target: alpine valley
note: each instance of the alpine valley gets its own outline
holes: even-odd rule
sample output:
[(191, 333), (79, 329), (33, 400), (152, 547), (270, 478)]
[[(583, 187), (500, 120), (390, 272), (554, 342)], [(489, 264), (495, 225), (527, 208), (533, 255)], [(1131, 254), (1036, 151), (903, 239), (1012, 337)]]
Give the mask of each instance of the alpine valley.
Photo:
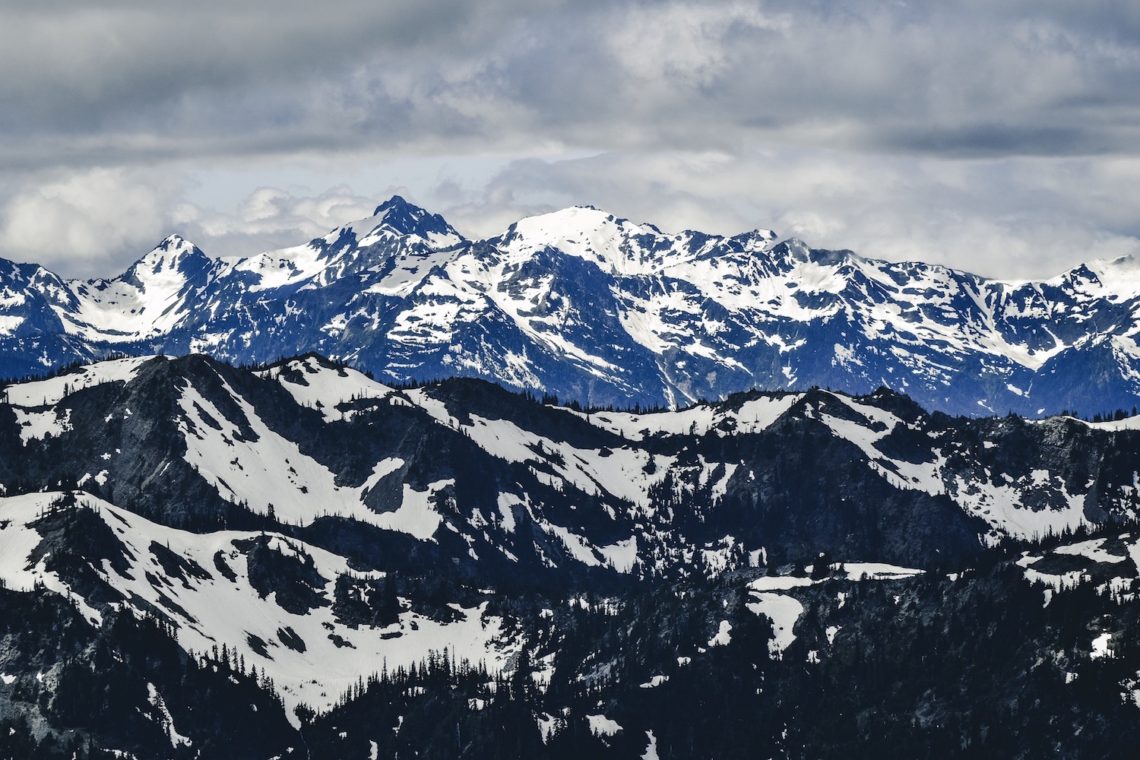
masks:
[[(5, 386), (0, 412), (0, 758), (575, 758), (1130, 757), (1140, 743), (1140, 418), (947, 416), (892, 390), (743, 392), (670, 410), (615, 411), (514, 392), (475, 377), (395, 384), (385, 371), (505, 373), (521, 386), (556, 378), (589, 396), (675, 400), (712, 392), (695, 379), (753, 377), (742, 356), (808, 357), (815, 321), (853, 346), (847, 361), (819, 361), (819, 372), (865, 372), (880, 359), (935, 392), (934, 351), (874, 352), (852, 325), (877, 313), (880, 348), (935, 327), (962, 352), (939, 351), (941, 367), (976, 361), (999, 373), (1063, 366), (1073, 356), (1118, 357), (1129, 336), (1104, 333), (1059, 349), (1064, 318), (1055, 316), (1032, 349), (997, 340), (999, 320), (1055, 306), (1014, 305), (1013, 291), (1053, 298), (1093, 288), (1091, 275), (1018, 291), (937, 269), (873, 264), (846, 254), (814, 253), (760, 233), (731, 240), (666, 236), (582, 209), (518, 225), (500, 241), (466, 244), (441, 221), (393, 200), (374, 219), (301, 249), (241, 262), (214, 262), (174, 239), (114, 282), (74, 285), (29, 266), (10, 269), (11, 347), (25, 346), (24, 372), (47, 353), (47, 364), (92, 352), (156, 345), (253, 356), (288, 350), (293, 329), (387, 369), (372, 376), (314, 353), (240, 368), (206, 355), (124, 356)], [(928, 291), (910, 316), (881, 307), (917, 289), (955, 285), (989, 322), (986, 332)], [(598, 226), (570, 253), (528, 240), (555, 222)], [(746, 301), (766, 287), (772, 322), (800, 338), (756, 343), (767, 329)], [(663, 271), (706, 271), (698, 280), (741, 299), (708, 300)], [(755, 278), (732, 283), (713, 272), (734, 260)], [(880, 308), (854, 313), (855, 287), (879, 299)], [(1101, 308), (1122, 315), (1128, 304), (1105, 295)], [(776, 283), (800, 283), (795, 295), (776, 294)], [(731, 362), (711, 347), (741, 345)]]
[(1002, 282), (922, 263), (887, 263), (843, 251), (816, 250), (763, 229), (728, 237), (690, 231), (670, 234), (584, 206), (523, 219), (495, 238), (468, 241), (440, 217), (393, 196), (369, 218), (342, 226), (309, 243), (241, 258), (214, 259), (180, 236), (171, 236), (113, 280), (68, 281), (39, 266), (0, 261), (0, 375), (13, 380), (71, 364), (122, 355), (206, 353), (233, 364), (263, 363), (312, 351), (349, 363), (387, 382), (425, 381), (454, 376), (476, 377), (593, 406), (680, 406), (753, 388), (803, 390), (817, 385), (865, 394), (882, 385), (906, 394), (928, 409), (968, 415), (1014, 412), (1032, 417), (1075, 410), (1087, 415), (1135, 406), (1140, 398), (1140, 260), (1094, 261), (1042, 282)]

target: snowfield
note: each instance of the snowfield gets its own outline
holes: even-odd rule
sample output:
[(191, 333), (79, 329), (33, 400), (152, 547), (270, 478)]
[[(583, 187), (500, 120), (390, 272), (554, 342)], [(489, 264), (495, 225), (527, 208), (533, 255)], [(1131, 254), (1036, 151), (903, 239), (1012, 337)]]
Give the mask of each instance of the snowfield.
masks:
[[(234, 531), (194, 534), (162, 526), (85, 494), (75, 508), (93, 510), (119, 540), (129, 567), (121, 571), (106, 563), (96, 570), (101, 579), (143, 614), (144, 602), (166, 612), (177, 627), (176, 639), (187, 652), (202, 655), (221, 644), (273, 678), (290, 711), (299, 703), (325, 710), (362, 675), (417, 662), (446, 649), (458, 659), (484, 660), (492, 667), (500, 667), (512, 650), (499, 640), (500, 620), (484, 613), (484, 607), (458, 608), (459, 621), (443, 624), (410, 610), (402, 613), (398, 624), (382, 629), (345, 626), (332, 611), (333, 588), (338, 576), (377, 577), (351, 569), (344, 558), (296, 540), (268, 533), (270, 549), (286, 556), (310, 557), (316, 571), (326, 582), (318, 592), (327, 603), (296, 615), (281, 607), (271, 595), (259, 597), (250, 581), (246, 553), (238, 544), (264, 534)], [(0, 499), (0, 576), (10, 589), (30, 590), (37, 582), (72, 599), (97, 625), (102, 619), (93, 607), (45, 568), (44, 559), (29, 567), (28, 558), (41, 539), (32, 525), (60, 495), (48, 493)], [(157, 544), (191, 569), (180, 577), (171, 577), (171, 562), (152, 549)], [(261, 640), (267, 655), (250, 643)], [(164, 578), (160, 586), (147, 578)], [(225, 576), (219, 563), (234, 577)]]

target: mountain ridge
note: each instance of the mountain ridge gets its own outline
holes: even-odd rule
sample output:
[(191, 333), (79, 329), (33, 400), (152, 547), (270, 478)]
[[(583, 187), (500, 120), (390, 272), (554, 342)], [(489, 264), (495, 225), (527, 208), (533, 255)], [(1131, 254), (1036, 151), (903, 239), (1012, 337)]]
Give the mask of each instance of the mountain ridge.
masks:
[[(115, 359), (4, 387), (0, 402), (0, 606), (0, 754), (54, 758), (287, 756), (453, 757), (459, 736), (469, 757), (503, 757), (503, 735), (519, 745), (507, 757), (690, 757), (694, 744), (719, 757), (753, 757), (758, 740), (796, 756), (851, 757), (851, 746), (943, 748), (955, 740), (989, 755), (1033, 736), (1034, 750), (1095, 746), (1106, 757), (1120, 736), (1133, 741), (1140, 655), (1134, 641), (1140, 573), (1136, 464), (1140, 448), (1138, 418), (1098, 422), (956, 417), (930, 412), (888, 388), (860, 397), (830, 391), (742, 392), (723, 401), (645, 413), (574, 409), (513, 392), (481, 379), (456, 377), (414, 387), (393, 387), (315, 353), (247, 369), (194, 354)], [(857, 712), (870, 711), (899, 726), (861, 725)], [(819, 699), (836, 719), (819, 728)]]
[(452, 375), (476, 376), (593, 405), (680, 405), (749, 388), (802, 389), (816, 384), (862, 394), (882, 384), (908, 394), (927, 407), (973, 416), (1011, 411), (1031, 417), (1075, 409), (1087, 415), (1140, 404), (1140, 271), (1125, 259), (1084, 264), (1044, 281), (1002, 281), (922, 262), (887, 262), (844, 251), (821, 250), (761, 229), (724, 237), (690, 230), (670, 234), (584, 205), (522, 219), (490, 239), (468, 240), (442, 219), (394, 195), (365, 220), (345, 224), (308, 243), (246, 257), (212, 258), (181, 236), (171, 235), (118, 276), (107, 280), (67, 281), (36, 265), (0, 264), (0, 375), (12, 377), (114, 354), (207, 352), (230, 362), (261, 363), (311, 350), (341, 359), (390, 381), (425, 380)]

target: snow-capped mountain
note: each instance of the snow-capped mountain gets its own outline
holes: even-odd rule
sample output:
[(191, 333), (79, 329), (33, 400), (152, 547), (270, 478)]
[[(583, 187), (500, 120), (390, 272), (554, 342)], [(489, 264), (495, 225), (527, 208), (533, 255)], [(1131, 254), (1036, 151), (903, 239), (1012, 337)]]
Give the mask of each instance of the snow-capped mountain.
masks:
[[(238, 369), (202, 355), (119, 358), (4, 387), (0, 411), (0, 677), (0, 749), (21, 757), (19, 737), (51, 735), (61, 755), (85, 757), (63, 739), (139, 756), (398, 756), (435, 741), (453, 742), (455, 720), (482, 756), (504, 732), (536, 743), (519, 756), (582, 756), (572, 739), (575, 720), (614, 757), (642, 758), (650, 745), (685, 754), (666, 717), (688, 698), (716, 699), (744, 662), (767, 673), (754, 683), (804, 678), (805, 662), (840, 681), (887, 620), (909, 647), (925, 647), (948, 600), (988, 614), (968, 638), (949, 622), (939, 641), (1007, 647), (1015, 624), (1026, 648), (1004, 654), (1001, 664), (1015, 674), (1067, 626), (1080, 633), (1075, 650), (1049, 659), (1060, 672), (1082, 673), (1107, 652), (1123, 659), (1136, 584), (1140, 420), (948, 418), (885, 389), (860, 397), (820, 390), (738, 394), (720, 402), (647, 413), (587, 411), (525, 397), (473, 378), (398, 388), (312, 353), (256, 369)], [(174, 248), (137, 280), (182, 268), (194, 251)], [(951, 660), (956, 671), (991, 675), (972, 650)], [(514, 721), (477, 739), (481, 720)], [(783, 746), (788, 717), (764, 741)], [(1040, 687), (1010, 675), (1014, 694)], [(1075, 544), (1062, 538), (1075, 530), (1099, 535)], [(736, 698), (767, 692), (748, 681)], [(996, 597), (1009, 607), (1000, 615), (986, 606)], [(427, 755), (452, 756), (447, 743)], [(734, 701), (725, 711), (753, 709)]]
[(1049, 281), (1005, 283), (922, 263), (887, 263), (840, 251), (816, 250), (763, 229), (727, 237), (689, 231), (673, 235), (584, 206), (520, 220), (498, 237), (467, 241), (442, 219), (395, 197), (377, 208), (373, 217), (346, 225), (306, 244), (238, 259), (211, 259), (189, 242), (173, 235), (115, 279), (70, 283), (35, 265), (0, 264), (0, 370), (10, 378), (108, 355), (203, 352), (238, 363), (265, 362), (311, 350), (334, 357), (393, 382), (470, 375), (593, 405), (681, 405), (748, 389), (803, 389), (819, 385), (862, 394), (884, 384), (933, 409), (977, 415), (1010, 411), (1033, 416), (1075, 409), (1087, 414), (1131, 407), (1140, 399), (1140, 263), (1130, 258), (1085, 264)]
[(136, 340), (161, 336), (192, 316), (190, 311), (196, 299), (213, 279), (214, 262), (193, 244), (176, 235), (167, 238), (152, 251), (134, 263), (120, 276), (112, 280), (97, 280), (86, 283), (72, 283), (78, 304), (73, 311), (61, 314), (67, 325), (67, 331), (88, 337), (99, 336), (111, 340)]

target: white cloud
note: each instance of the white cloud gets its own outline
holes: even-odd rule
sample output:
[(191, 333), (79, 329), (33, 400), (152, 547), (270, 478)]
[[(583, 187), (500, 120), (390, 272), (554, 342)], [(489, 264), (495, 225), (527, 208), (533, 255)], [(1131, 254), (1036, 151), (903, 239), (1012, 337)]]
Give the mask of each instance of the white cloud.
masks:
[[(110, 273), (164, 233), (179, 229), (211, 252), (232, 255), (297, 242), (366, 211), (399, 182), (470, 235), (495, 234), (520, 215), (573, 203), (592, 203), (659, 224), (727, 231), (763, 225), (821, 246), (854, 248), (867, 255), (930, 259), (1001, 276), (1046, 275), (1090, 257), (1129, 249), (1140, 232), (1140, 205), (1132, 189), (1140, 177), (1140, 13), (1112, 0), (1072, 4), (1028, 0), (885, 4), (874, 0), (623, 0), (612, 2), (557, 0), (452, 0), (243, 3), (158, 4), (119, 0), (97, 11), (78, 1), (32, 4), (0, 0), (0, 70), (14, 75), (0, 78), (0, 256), (40, 260), (70, 273)], [(393, 160), (436, 167), (447, 156), (462, 156), (467, 165), (515, 163), (490, 181), (482, 170), (408, 173), (377, 182), (344, 176), (344, 167)], [(244, 183), (218, 202), (193, 191), (192, 176), (230, 171)]]
[[(38, 261), (66, 275), (113, 275), (166, 234), (180, 232), (214, 256), (240, 256), (305, 242), (337, 226), (369, 215), (377, 203), (397, 192), (446, 217), (466, 236), (481, 237), (498, 234), (520, 217), (578, 203), (590, 203), (635, 220), (652, 222), (667, 230), (693, 229), (730, 234), (758, 227), (773, 228), (783, 237), (799, 237), (815, 247), (848, 248), (873, 258), (932, 261), (990, 276), (1046, 278), (1084, 261), (1140, 252), (1135, 220), (1140, 218), (1140, 200), (1131, 190), (1140, 176), (1140, 161), (1102, 157), (1051, 160), (1035, 158), (961, 161), (786, 149), (735, 154), (710, 151), (611, 152), (584, 157), (519, 160), (481, 182), (459, 182), (443, 171), (434, 187), (378, 186), (367, 192), (341, 185), (319, 193), (301, 188), (256, 187), (226, 208), (216, 209), (186, 200), (191, 182), (174, 180), (181, 172), (100, 169), (28, 183), (0, 209), (0, 256)], [(336, 166), (326, 176), (335, 182)]]
[(269, 187), (258, 187), (231, 213), (208, 212), (197, 208), (183, 220), (208, 240), (233, 235), (246, 235), (250, 236), (288, 234), (297, 236), (297, 241), (321, 235), (334, 227), (349, 221), (369, 216), (375, 205), (370, 199), (359, 197), (346, 187), (336, 187), (315, 196), (298, 196), (281, 189)]
[(498, 230), (479, 222), (541, 211), (573, 203), (591, 203), (635, 220), (652, 222), (670, 231), (688, 228), (730, 234), (757, 227), (774, 228), (782, 237), (799, 237), (815, 247), (852, 249), (864, 256), (894, 260), (924, 260), (995, 277), (1047, 279), (1083, 261), (1140, 252), (1140, 240), (1126, 222), (1140, 218), (1140, 200), (1131, 191), (1138, 166), (1133, 160), (1020, 158), (970, 162), (784, 149), (732, 156), (706, 153), (614, 153), (563, 161), (522, 161), (510, 166), (489, 184), (482, 199), (473, 196), (456, 210), (465, 230), (489, 235)]
[(178, 183), (154, 174), (121, 169), (98, 169), (47, 179), (26, 186), (8, 200), (0, 214), (0, 248), (6, 258), (33, 261), (75, 272), (99, 272), (110, 263), (121, 259), (124, 253), (157, 242), (166, 234), (171, 210), (180, 189)]
[(299, 244), (323, 235), (337, 226), (370, 216), (376, 204), (375, 200), (354, 194), (349, 188), (340, 186), (318, 194), (299, 194), (272, 187), (258, 187), (233, 210), (218, 212), (183, 203), (179, 231), (212, 256), (247, 256), (263, 251)]
[[(712, 85), (729, 70), (734, 48), (725, 42), (729, 33), (750, 34), (760, 31), (784, 31), (791, 25), (786, 16), (770, 17), (764, 13), (759, 2), (732, 2), (725, 5), (671, 2), (667, 4), (636, 5), (619, 14), (610, 27), (604, 31), (607, 47), (619, 63), (636, 81), (636, 87), (676, 92), (678, 87), (693, 88)], [(754, 38), (763, 45), (765, 37)]]
[(232, 210), (219, 212), (185, 201), (185, 193), (191, 184), (158, 171), (101, 168), (59, 177), (51, 176), (28, 182), (0, 208), (0, 255), (10, 259), (38, 262), (67, 276), (112, 276), (171, 232), (179, 232), (212, 255), (248, 255), (264, 250), (305, 242), (343, 223), (371, 215), (375, 200), (362, 197), (341, 186), (316, 194), (296, 194), (270, 187), (257, 188)]

